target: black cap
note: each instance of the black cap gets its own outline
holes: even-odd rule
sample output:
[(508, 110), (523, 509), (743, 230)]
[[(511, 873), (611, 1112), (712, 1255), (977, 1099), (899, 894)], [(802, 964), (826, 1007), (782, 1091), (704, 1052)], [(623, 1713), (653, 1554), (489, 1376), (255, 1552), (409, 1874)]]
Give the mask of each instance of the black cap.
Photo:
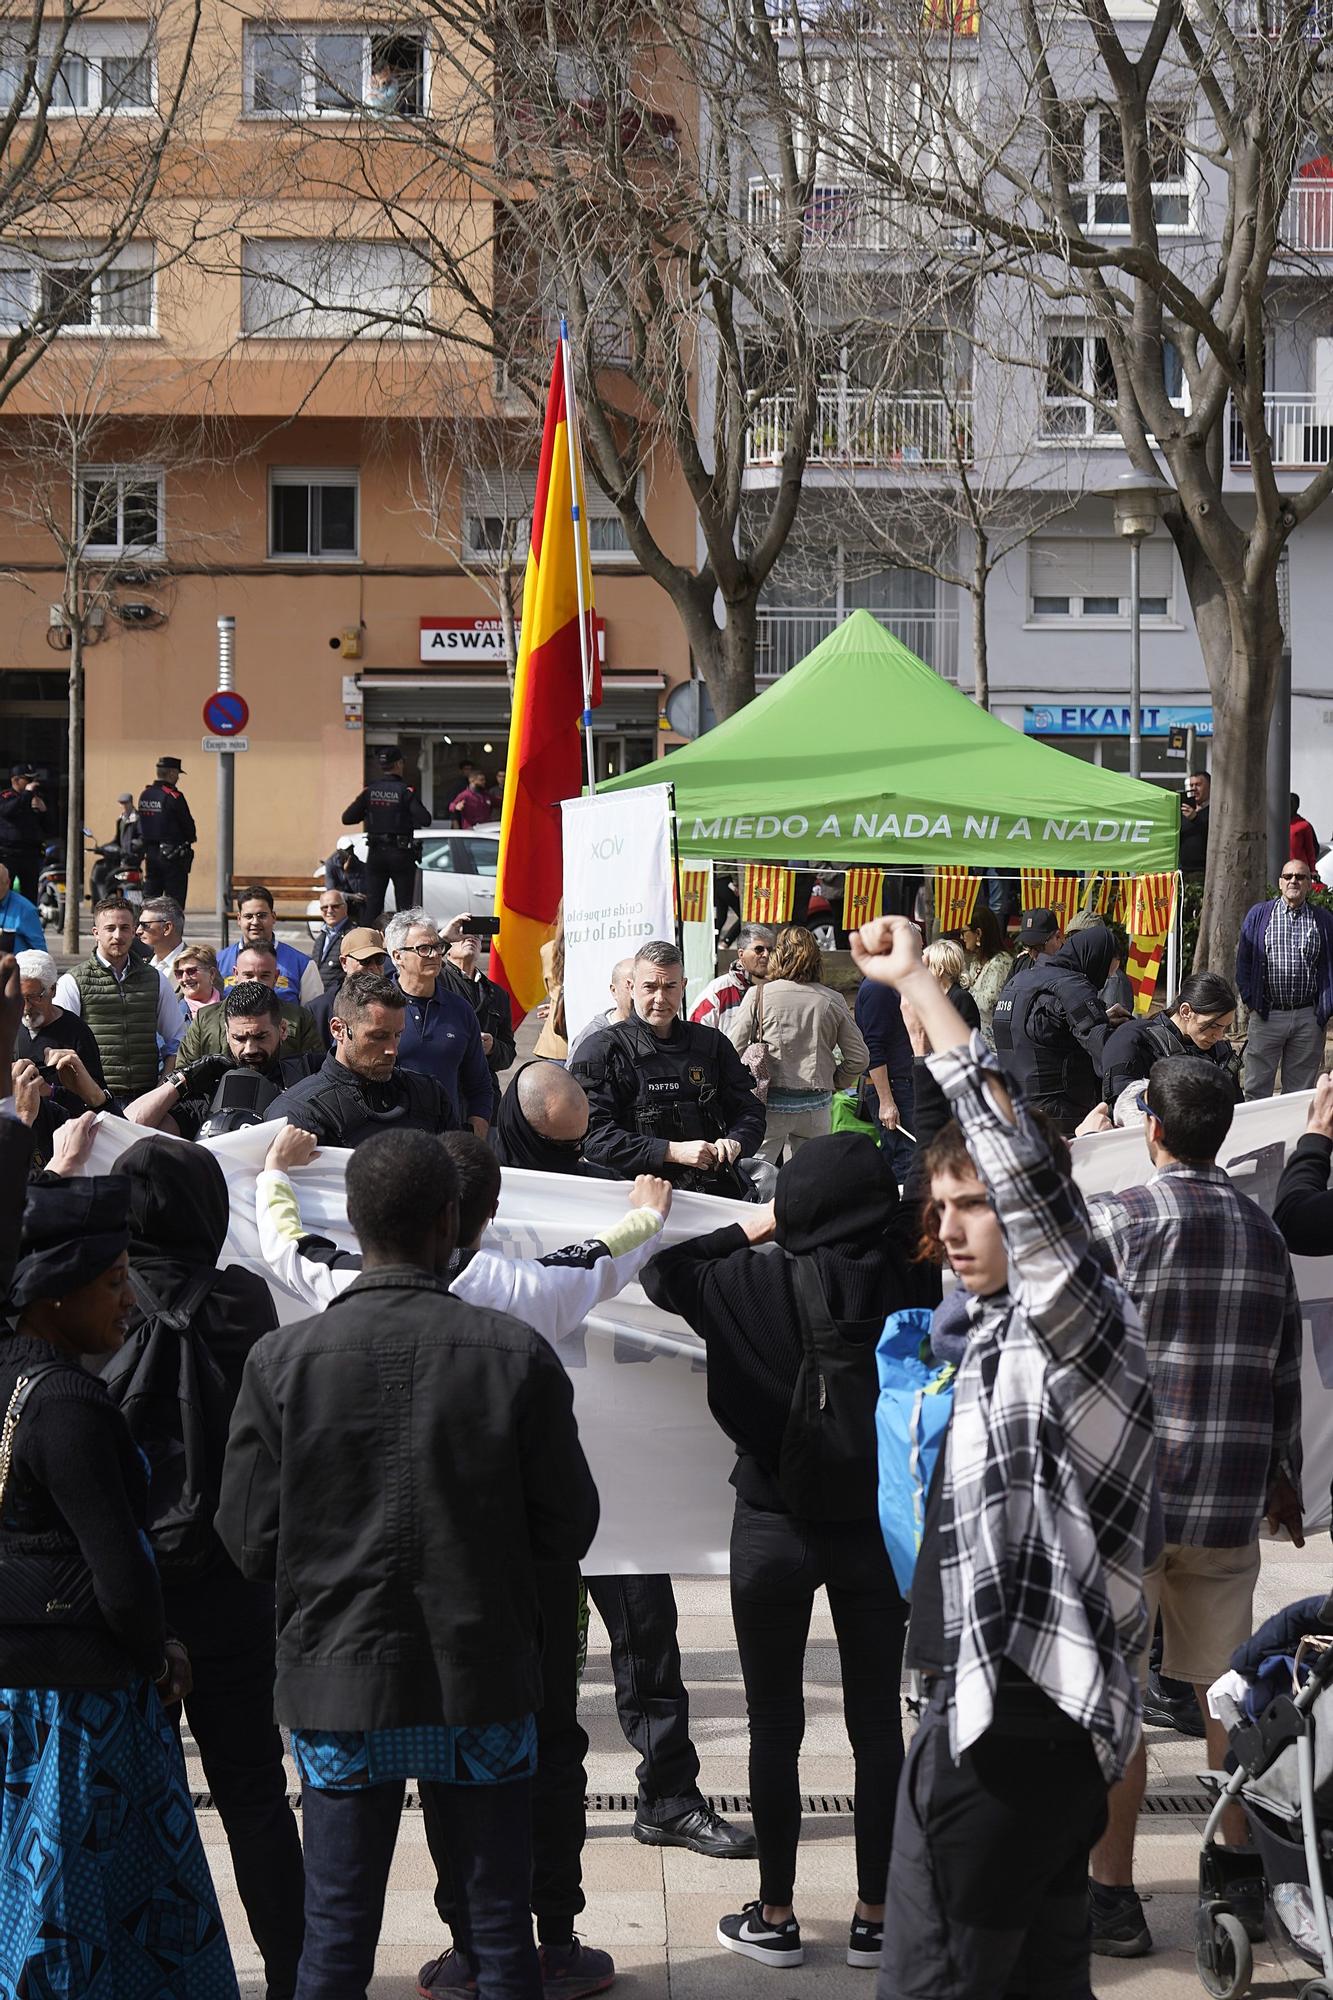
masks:
[(158, 758), (156, 765), (157, 771), (172, 770), (178, 775), (183, 774), (184, 768), (179, 758), (174, 756), (163, 756)]
[(381, 769), (386, 770), (403, 761), (403, 752), (398, 746), (388, 746), (380, 749), (377, 753), (377, 761)]
[(20, 763), (11, 767), (10, 778), (21, 778), (27, 780), (35, 780), (39, 775), (37, 769), (29, 763)]
[(1040, 948), (1059, 932), (1061, 927), (1057, 913), (1045, 908), (1023, 912), (1018, 935), (1019, 945), (1029, 948)]

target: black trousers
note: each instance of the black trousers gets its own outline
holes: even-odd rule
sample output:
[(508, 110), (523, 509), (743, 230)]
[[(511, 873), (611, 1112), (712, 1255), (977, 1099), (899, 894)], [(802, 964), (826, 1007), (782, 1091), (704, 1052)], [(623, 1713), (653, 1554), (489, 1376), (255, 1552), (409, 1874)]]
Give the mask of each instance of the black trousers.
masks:
[(899, 1690), (906, 1615), (876, 1521), (819, 1525), (754, 1507), (737, 1494), (731, 1541), (731, 1600), (749, 1719), (749, 1778), (763, 1902), (781, 1907), (792, 1903), (801, 1817), (798, 1764), (805, 1723), (803, 1669), (814, 1597), (820, 1585), (826, 1588), (839, 1651), (844, 1715), (855, 1767), (854, 1822), (859, 1898), (870, 1903), (880, 1902), (892, 1844), (895, 1800), (904, 1758)]
[(144, 863), (145, 886), (148, 897), (164, 895), (171, 897), (179, 903), (182, 909), (186, 908), (191, 861), (183, 856), (166, 858), (159, 847), (150, 845), (145, 848)]
[(168, 1629), (187, 1645), (194, 1685), (183, 1706), (229, 1844), (238, 1891), (252, 1936), (264, 1961), (269, 2000), (292, 2000), (304, 1933), (304, 1875), (299, 1832), (288, 1798), (282, 1739), (274, 1720), (274, 1615), (272, 1590), (246, 1582), (228, 1563), (187, 1587), (169, 1587), (166, 1592)]
[(618, 1717), (626, 1739), (639, 1755), (637, 1775), (640, 1816), (660, 1823), (700, 1805), (698, 1757), (690, 1736), (688, 1695), (684, 1685), (678, 1641), (678, 1613), (670, 1576), (625, 1575), (585, 1579), (588, 1594), (609, 1632)]
[(365, 923), (377, 927), (386, 903), (388, 886), (392, 883), (396, 912), (413, 906), (416, 896), (417, 858), (414, 844), (405, 848), (383, 847), (373, 841), (369, 844), (368, 857), (362, 879)]
[[(531, 1902), (541, 1943), (567, 1942), (586, 1903), (581, 1886), (581, 1857), (586, 1835), (586, 1755), (589, 1741), (578, 1720), (578, 1670), (579, 1572), (575, 1564), (539, 1565), (537, 1575), (542, 1634), (543, 1704), (537, 1715), (538, 1765), (532, 1788), (532, 1871)], [(435, 1907), (461, 1946), (461, 1906), (450, 1862), (448, 1843), (434, 1796), (422, 1788), (423, 1818), (428, 1846), (437, 1876)]]
[(947, 1695), (942, 1683), (931, 1698), (909, 1753), (900, 1785), (877, 2000), (1090, 2000), (1087, 1858), (1106, 1823), (1106, 1787), (1088, 1735), (1065, 1724), (1051, 1735), (1005, 1735), (992, 1727), (954, 1763), (949, 1750)]

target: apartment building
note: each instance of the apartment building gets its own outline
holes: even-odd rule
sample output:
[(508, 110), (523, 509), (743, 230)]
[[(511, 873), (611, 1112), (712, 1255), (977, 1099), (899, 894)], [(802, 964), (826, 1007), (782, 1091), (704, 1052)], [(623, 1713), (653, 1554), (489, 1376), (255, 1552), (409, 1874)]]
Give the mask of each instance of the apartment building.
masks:
[[(187, 105), (154, 200), (114, 262), (97, 269), (107, 214), (95, 191), (0, 245), (0, 318), (12, 328), (59, 301), (68, 324), (0, 412), (0, 759), (31, 758), (63, 803), (70, 631), (62, 606), (79, 608), (86, 632), (86, 822), (105, 839), (119, 793), (149, 782), (157, 755), (178, 754), (200, 834), (193, 888), (207, 904), (214, 872), (215, 759), (204, 747), (203, 703), (216, 683), (216, 619), (236, 618), (236, 683), (249, 705), (248, 748), (236, 758), (236, 868), (244, 873), (304, 871), (331, 847), (373, 747), (395, 741), (438, 815), (458, 788), (464, 757), (495, 773), (505, 765), (511, 706), (499, 607), (505, 588), (520, 596), (540, 425), (489, 363), (415, 327), (430, 316), (430, 265), (367, 212), (364, 237), (329, 208), (339, 146), (373, 157), (376, 119), (392, 114), (398, 140), (451, 87), (426, 35), (325, 5), (278, 19), (245, 5), (204, 15)], [(592, 489), (588, 505), (604, 695), (595, 723), (597, 769), (607, 775), (658, 755), (669, 691), (689, 674), (688, 646), (659, 589), (639, 572), (615, 511)], [(112, 147), (121, 124), (155, 117), (161, 52), (187, 29), (183, 0), (140, 18), (82, 18), (70, 32), (50, 110), (50, 142), (100, 119)], [(694, 548), (693, 509), (666, 467), (646, 467), (644, 506), (661, 545), (688, 560)], [(489, 204), (466, 185), (453, 192), (458, 232), (490, 240)], [(13, 43), (0, 46), (0, 93), (22, 73)], [(331, 148), (319, 174), (302, 175), (303, 147)], [(530, 334), (548, 352), (553, 329), (543, 321)]]

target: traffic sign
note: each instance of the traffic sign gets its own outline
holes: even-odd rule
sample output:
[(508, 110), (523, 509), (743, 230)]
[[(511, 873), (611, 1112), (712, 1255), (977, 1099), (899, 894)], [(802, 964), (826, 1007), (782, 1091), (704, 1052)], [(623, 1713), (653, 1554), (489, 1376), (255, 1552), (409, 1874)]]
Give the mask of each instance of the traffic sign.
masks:
[(215, 692), (208, 697), (203, 707), (203, 720), (205, 728), (217, 736), (234, 737), (244, 731), (249, 719), (248, 703), (238, 693), (229, 690)]
[(228, 753), (249, 751), (248, 737), (204, 736), (201, 740), (201, 747), (204, 752), (215, 753)]

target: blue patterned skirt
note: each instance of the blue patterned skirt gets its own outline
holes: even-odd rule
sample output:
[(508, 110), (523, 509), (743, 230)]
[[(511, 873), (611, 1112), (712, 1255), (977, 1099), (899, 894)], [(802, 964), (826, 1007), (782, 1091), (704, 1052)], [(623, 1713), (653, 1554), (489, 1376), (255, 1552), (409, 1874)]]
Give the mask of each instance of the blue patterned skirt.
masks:
[(126, 1691), (0, 1689), (0, 1994), (19, 2000), (238, 2000), (232, 1961), (186, 1783), (181, 1751), (153, 1687), (140, 1680)]

